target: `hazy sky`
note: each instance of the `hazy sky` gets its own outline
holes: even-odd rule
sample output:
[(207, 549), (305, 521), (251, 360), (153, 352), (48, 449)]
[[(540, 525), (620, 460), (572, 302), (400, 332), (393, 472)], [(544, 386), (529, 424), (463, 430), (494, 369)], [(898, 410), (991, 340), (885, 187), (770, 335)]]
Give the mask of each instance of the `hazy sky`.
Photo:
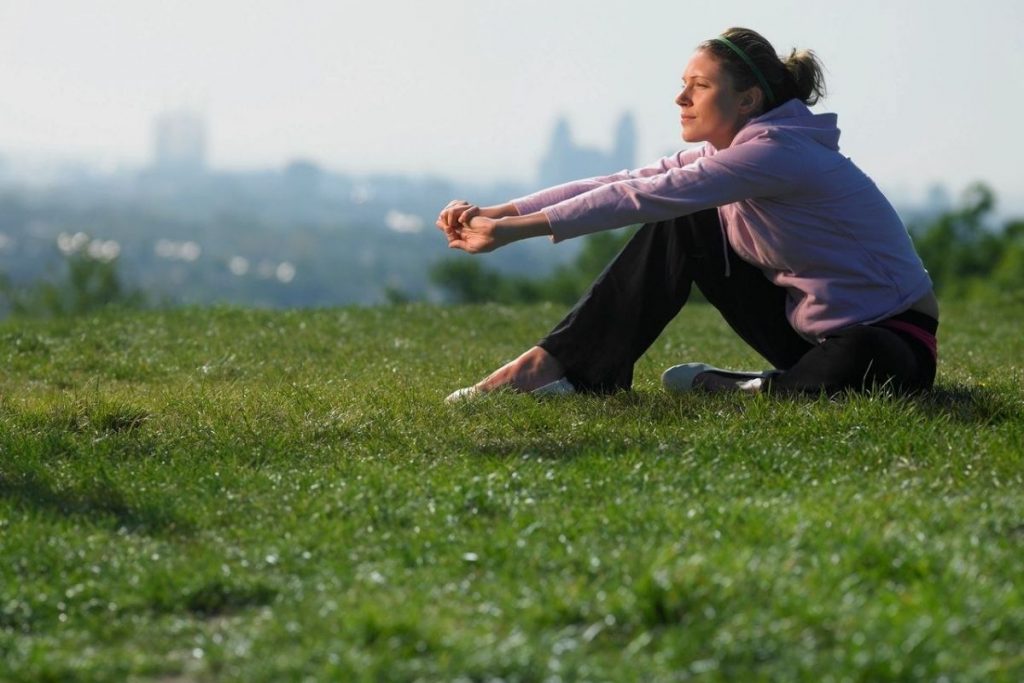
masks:
[(885, 187), (917, 190), (940, 180), (956, 192), (975, 178), (990, 182), (1004, 198), (1022, 197), (1020, 123), (1024, 105), (1024, 51), (1020, 46), (1024, 4), (1014, 0), (806, 2), (644, 0), (636, 3), (571, 0), (290, 1), (226, 0), (0, 0), (0, 154), (40, 153), (130, 165), (143, 164), (150, 155), (152, 119), (163, 110), (181, 108), (197, 110), (208, 119), (211, 164), (221, 167), (277, 166), (300, 156), (337, 170), (431, 172), (458, 178), (531, 180), (557, 115), (567, 115), (580, 142), (607, 147), (618, 115), (630, 109), (638, 121), (641, 163), (680, 147), (675, 97), (681, 72), (695, 44), (731, 25), (746, 25), (763, 33), (781, 53), (795, 46), (816, 49), (826, 66), (830, 96), (816, 109), (839, 112), (842, 150)]

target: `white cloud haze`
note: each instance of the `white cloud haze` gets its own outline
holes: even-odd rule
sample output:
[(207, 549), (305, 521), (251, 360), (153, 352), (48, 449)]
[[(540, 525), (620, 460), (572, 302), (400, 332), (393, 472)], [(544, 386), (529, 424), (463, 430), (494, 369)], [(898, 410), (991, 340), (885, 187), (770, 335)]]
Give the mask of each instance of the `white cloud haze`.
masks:
[(212, 0), (167, 3), (150, 0), (38, 0), (31, 2), (0, 1), (0, 155), (39, 152), (128, 164), (143, 164), (150, 155), (150, 129), (160, 111), (184, 108), (199, 110), (208, 120), (211, 164), (224, 167), (279, 166), (299, 156), (338, 170), (428, 172), (460, 178), (531, 180), (556, 116), (568, 115), (581, 142), (608, 146), (616, 118), (627, 108), (637, 116), (641, 163), (680, 145), (674, 103), (680, 73), (695, 44), (731, 25), (745, 25), (764, 33), (781, 53), (795, 46), (816, 49), (826, 66), (830, 96), (817, 108), (839, 113), (843, 150), (881, 184), (918, 190), (938, 180), (957, 190), (978, 178), (992, 184), (1001, 197), (1018, 195), (1019, 112), (1024, 110), (1024, 64), (1018, 34), (1024, 23), (1022, 4), (1010, 1), (821, 3), (778, 1), (601, 3), (572, 0), (373, 2)]

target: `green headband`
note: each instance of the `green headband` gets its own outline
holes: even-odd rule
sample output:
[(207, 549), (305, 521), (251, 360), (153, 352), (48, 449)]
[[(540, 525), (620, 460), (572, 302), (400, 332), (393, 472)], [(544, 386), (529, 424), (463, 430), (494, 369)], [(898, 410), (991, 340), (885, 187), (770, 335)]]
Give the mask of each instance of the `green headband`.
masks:
[(747, 64), (763, 88), (767, 97), (769, 104), (773, 104), (775, 99), (774, 94), (766, 79), (760, 70), (744, 51), (724, 36), (720, 36), (713, 39), (727, 46)]

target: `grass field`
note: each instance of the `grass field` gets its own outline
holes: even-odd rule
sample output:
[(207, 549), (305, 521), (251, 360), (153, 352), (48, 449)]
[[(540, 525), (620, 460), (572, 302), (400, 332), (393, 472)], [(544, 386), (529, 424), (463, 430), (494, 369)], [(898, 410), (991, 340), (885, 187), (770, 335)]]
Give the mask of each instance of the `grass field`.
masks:
[(947, 306), (941, 332), (939, 389), (931, 397), (909, 400), (880, 395), (810, 400), (665, 395), (656, 382), (664, 366), (690, 360), (754, 367), (761, 365), (706, 307), (688, 308), (639, 365), (634, 393), (542, 400), (507, 393), (456, 408), (440, 399), (527, 347), (561, 315), (558, 307), (407, 307), (290, 312), (195, 310), (100, 315), (81, 319), (0, 324), (0, 680), (208, 681), (367, 680), (559, 681), (588, 680), (1024, 681), (1024, 306)]

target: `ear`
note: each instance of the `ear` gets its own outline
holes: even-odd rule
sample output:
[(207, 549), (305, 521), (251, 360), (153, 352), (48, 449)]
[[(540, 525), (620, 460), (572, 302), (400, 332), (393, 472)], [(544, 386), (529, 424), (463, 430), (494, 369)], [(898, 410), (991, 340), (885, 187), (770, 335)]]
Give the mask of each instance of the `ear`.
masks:
[(740, 100), (740, 104), (741, 112), (749, 116), (755, 115), (763, 111), (763, 106), (764, 94), (760, 88), (756, 86), (752, 86), (742, 93)]

